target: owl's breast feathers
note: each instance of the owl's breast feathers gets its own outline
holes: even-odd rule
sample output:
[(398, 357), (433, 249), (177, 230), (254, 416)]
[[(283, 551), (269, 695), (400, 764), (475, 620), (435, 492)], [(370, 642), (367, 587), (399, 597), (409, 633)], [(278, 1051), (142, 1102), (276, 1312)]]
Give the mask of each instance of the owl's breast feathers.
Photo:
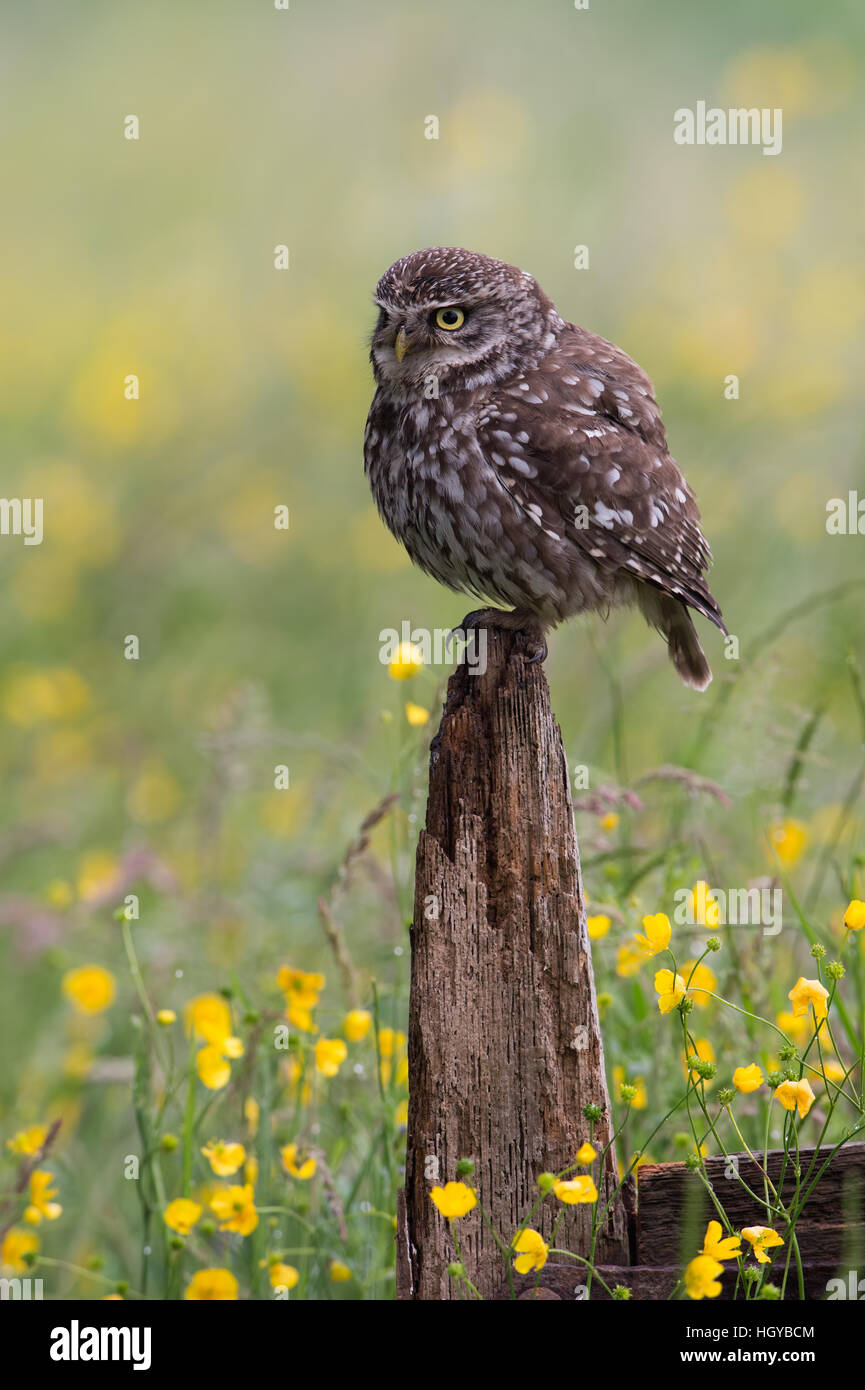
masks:
[(365, 447), (366, 468), (381, 515), (418, 563), (450, 587), (563, 615), (613, 602), (626, 580), (640, 581), (697, 609), (725, 632), (723, 617), (703, 577), (711, 559), (694, 496), (669, 451), (649, 377), (616, 346), (580, 328), (565, 323), (554, 347), (536, 364), (501, 384), (444, 395), (438, 400), (397, 403), (379, 390), (371, 408)]

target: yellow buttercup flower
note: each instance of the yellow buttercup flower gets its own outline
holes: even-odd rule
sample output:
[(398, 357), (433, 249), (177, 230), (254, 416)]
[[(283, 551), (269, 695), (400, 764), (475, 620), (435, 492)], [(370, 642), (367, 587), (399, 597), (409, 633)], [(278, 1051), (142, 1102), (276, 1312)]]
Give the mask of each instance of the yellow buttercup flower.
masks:
[(336, 1283), (349, 1282), (352, 1277), (352, 1270), (344, 1263), (337, 1260), (331, 1260), (329, 1267), (329, 1275), (331, 1282)]
[(547, 1261), (549, 1248), (539, 1233), (531, 1229), (527, 1229), (521, 1232), (514, 1245), (517, 1256), (514, 1261), (514, 1266), (518, 1273), (524, 1274), (542, 1269)]
[(697, 1300), (716, 1297), (720, 1294), (722, 1287), (718, 1277), (723, 1273), (723, 1265), (708, 1255), (699, 1255), (687, 1265), (684, 1276), (686, 1291), (691, 1299)]
[(312, 1012), (318, 1004), (320, 994), (326, 983), (324, 974), (316, 972), (303, 972), (284, 965), (278, 972), (277, 982), (285, 995), (287, 1016), (293, 1026), (304, 1032), (313, 1033), (317, 1031), (312, 1016)]
[(598, 1192), (592, 1177), (588, 1175), (583, 1175), (567, 1180), (560, 1180), (555, 1183), (553, 1190), (555, 1196), (566, 1205), (593, 1203), (598, 1200)]
[(815, 1100), (815, 1095), (808, 1081), (804, 1079), (797, 1081), (787, 1080), (780, 1084), (773, 1093), (775, 1097), (785, 1109), (792, 1111), (797, 1108), (800, 1118), (804, 1118), (808, 1113)]
[(189, 1301), (232, 1301), (238, 1299), (238, 1281), (229, 1270), (222, 1268), (208, 1268), (197, 1272), (193, 1277), (185, 1292), (185, 1299)]
[(474, 1192), (464, 1183), (450, 1181), (444, 1187), (438, 1186), (434, 1187), (430, 1193), (430, 1198), (440, 1213), (450, 1220), (460, 1219), (469, 1213), (477, 1204), (477, 1199)]
[(378, 1037), (379, 1051), (382, 1057), (390, 1058), (404, 1046), (406, 1042), (405, 1035), (401, 1032), (396, 1031), (389, 1027), (380, 1029)]
[(667, 1014), (679, 1005), (684, 997), (686, 989), (685, 980), (667, 968), (656, 973), (654, 977), (654, 987), (658, 995), (658, 1004), (661, 1014)]
[(752, 1245), (754, 1255), (759, 1263), (769, 1263), (769, 1258), (765, 1251), (772, 1248), (783, 1246), (784, 1241), (773, 1229), (759, 1226), (742, 1229), (742, 1237)]
[(10, 1227), (0, 1245), (0, 1267), (10, 1270), (15, 1274), (25, 1273), (30, 1267), (25, 1257), (38, 1253), (40, 1246), (39, 1238), (34, 1232), (26, 1231), (18, 1227)]
[(422, 651), (417, 645), (410, 642), (401, 642), (396, 653), (388, 665), (388, 673), (391, 679), (402, 681), (412, 678), (422, 670), (424, 663)]
[(600, 819), (599, 823), (601, 828), (607, 832), (611, 832), (617, 828), (620, 818), (618, 814), (612, 811), (603, 815)]
[(170, 1027), (176, 1020), (177, 1015), (172, 1009), (162, 1009), (157, 1012), (156, 1016), (158, 1024), (163, 1027)]
[(813, 1007), (815, 1019), (818, 1022), (827, 1017), (828, 1009), (826, 1002), (829, 996), (828, 990), (817, 980), (800, 977), (788, 995), (793, 1007), (793, 1014), (798, 1017), (808, 1013), (809, 1007)]
[(186, 1198), (178, 1198), (169, 1203), (163, 1215), (164, 1222), (171, 1229), (181, 1235), (186, 1236), (201, 1217), (203, 1209), (198, 1203)]
[(91, 1015), (102, 1013), (112, 1005), (116, 996), (116, 987), (114, 975), (103, 967), (96, 965), (87, 965), (70, 970), (64, 975), (61, 985), (64, 994), (82, 1014)]
[(201, 1148), (201, 1152), (208, 1160), (214, 1173), (221, 1177), (231, 1176), (244, 1164), (246, 1157), (246, 1150), (242, 1144), (235, 1142), (229, 1143), (219, 1140), (213, 1140), (207, 1145)]
[(853, 931), (861, 931), (865, 926), (865, 902), (853, 899), (849, 904), (844, 915), (844, 924), (847, 929)]
[(361, 1041), (368, 1033), (372, 1023), (372, 1016), (368, 1010), (354, 1009), (347, 1013), (343, 1022), (343, 1031), (350, 1042)]
[(768, 839), (772, 850), (783, 867), (792, 867), (799, 860), (808, 842), (808, 832), (800, 822), (789, 819), (769, 826)]
[(719, 1261), (737, 1258), (741, 1252), (741, 1242), (739, 1237), (733, 1236), (722, 1238), (722, 1227), (718, 1221), (712, 1220), (708, 1224), (701, 1255)]
[(696, 923), (711, 927), (719, 925), (720, 921), (720, 911), (718, 902), (710, 896), (711, 891), (707, 882), (703, 880), (698, 880), (691, 893), (690, 903), (693, 916)]
[(259, 1218), (254, 1203), (254, 1194), (251, 1184), (217, 1189), (211, 1196), (210, 1205), (220, 1222), (220, 1230), (231, 1231), (246, 1236), (258, 1227)]
[(598, 1155), (590, 1142), (585, 1141), (576, 1154), (576, 1162), (583, 1166), (589, 1166)]
[(593, 940), (601, 939), (606, 936), (610, 929), (611, 923), (610, 917), (604, 914), (587, 915), (587, 926), (589, 938)]
[(315, 1062), (317, 1071), (328, 1077), (333, 1077), (337, 1075), (340, 1067), (347, 1057), (347, 1050), (346, 1043), (341, 1039), (330, 1039), (320, 1038), (315, 1045)]
[(289, 1290), (295, 1287), (299, 1281), (299, 1272), (295, 1267), (277, 1260), (269, 1265), (269, 1277), (270, 1283), (273, 1288), (283, 1287)]
[(302, 1157), (300, 1163), (298, 1160), (300, 1152), (299, 1147), (296, 1143), (285, 1145), (280, 1151), (282, 1161), (287, 1171), (295, 1178), (303, 1181), (311, 1179), (316, 1170), (317, 1164), (315, 1157)]
[(746, 1066), (735, 1068), (732, 1079), (734, 1087), (743, 1094), (747, 1094), (753, 1092), (763, 1084), (764, 1078), (761, 1068), (755, 1062)]
[(637, 974), (646, 959), (645, 953), (636, 947), (631, 942), (621, 944), (618, 948), (616, 960), (616, 974), (623, 978), (628, 978)]
[(24, 1130), (18, 1132), (7, 1141), (7, 1148), (14, 1154), (33, 1156), (41, 1150), (47, 1137), (48, 1129), (46, 1125), (33, 1125)]
[(231, 1073), (230, 1063), (223, 1057), (221, 1046), (215, 1045), (208, 1045), (197, 1052), (196, 1063), (197, 1073), (200, 1080), (208, 1089), (217, 1090), (224, 1088), (230, 1079)]
[(427, 723), (430, 717), (430, 712), (426, 709), (418, 705), (408, 701), (405, 706), (405, 711), (407, 722), (413, 727), (422, 727)]
[(671, 924), (666, 914), (661, 912), (656, 914), (643, 917), (642, 922), (644, 929), (644, 934), (636, 934), (634, 940), (648, 959), (652, 957), (669, 946), (671, 935)]
[(187, 1031), (194, 1031), (196, 1036), (213, 1045), (218, 1045), (227, 1037), (231, 1035), (231, 1013), (228, 1003), (223, 996), (211, 993), (198, 996), (188, 1002), (184, 1010)]
[(24, 1213), (24, 1220), (31, 1225), (38, 1225), (44, 1218), (53, 1222), (62, 1214), (62, 1208), (54, 1199), (58, 1193), (52, 1186), (55, 1176), (48, 1171), (37, 1169), (31, 1173), (29, 1185), (29, 1203)]

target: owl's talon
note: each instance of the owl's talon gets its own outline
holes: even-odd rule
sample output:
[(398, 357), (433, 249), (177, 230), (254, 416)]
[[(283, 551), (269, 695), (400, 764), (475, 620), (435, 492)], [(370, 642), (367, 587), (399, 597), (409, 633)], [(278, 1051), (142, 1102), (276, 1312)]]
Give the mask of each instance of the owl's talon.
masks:
[(527, 641), (525, 660), (526, 665), (542, 664), (546, 659), (548, 654), (548, 647), (546, 641), (542, 635), (540, 638)]

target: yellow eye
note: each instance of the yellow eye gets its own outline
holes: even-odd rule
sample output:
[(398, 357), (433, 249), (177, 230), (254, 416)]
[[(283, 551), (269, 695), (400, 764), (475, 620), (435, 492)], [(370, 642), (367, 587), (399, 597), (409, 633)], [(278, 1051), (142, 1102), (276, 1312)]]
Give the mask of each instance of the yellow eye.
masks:
[(465, 320), (465, 315), (462, 310), (456, 307), (446, 307), (438, 310), (435, 316), (435, 322), (437, 326), (443, 329), (451, 331), (460, 328)]

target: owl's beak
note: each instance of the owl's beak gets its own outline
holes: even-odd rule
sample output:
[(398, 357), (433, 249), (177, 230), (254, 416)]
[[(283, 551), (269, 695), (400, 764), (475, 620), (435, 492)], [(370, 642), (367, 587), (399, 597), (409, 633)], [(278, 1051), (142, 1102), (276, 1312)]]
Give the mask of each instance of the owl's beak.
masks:
[(404, 326), (400, 326), (394, 345), (394, 350), (397, 361), (401, 363), (406, 354), (409, 350), (408, 340)]

